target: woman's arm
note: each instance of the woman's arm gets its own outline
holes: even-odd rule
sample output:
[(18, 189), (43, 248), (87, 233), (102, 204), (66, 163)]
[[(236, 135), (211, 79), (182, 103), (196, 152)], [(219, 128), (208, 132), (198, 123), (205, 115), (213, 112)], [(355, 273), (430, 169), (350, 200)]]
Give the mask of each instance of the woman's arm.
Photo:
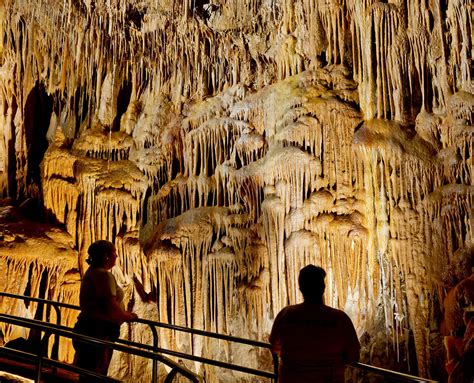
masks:
[(117, 301), (116, 297), (112, 295), (106, 301), (106, 313), (109, 320), (120, 324), (124, 322), (129, 322), (137, 319), (138, 318), (137, 314), (122, 309)]
[(110, 272), (103, 270), (97, 270), (93, 277), (96, 294), (98, 299), (102, 306), (101, 315), (106, 320), (120, 324), (124, 322), (131, 321), (137, 319), (137, 314), (124, 310), (123, 307), (117, 299), (118, 287), (114, 277)]

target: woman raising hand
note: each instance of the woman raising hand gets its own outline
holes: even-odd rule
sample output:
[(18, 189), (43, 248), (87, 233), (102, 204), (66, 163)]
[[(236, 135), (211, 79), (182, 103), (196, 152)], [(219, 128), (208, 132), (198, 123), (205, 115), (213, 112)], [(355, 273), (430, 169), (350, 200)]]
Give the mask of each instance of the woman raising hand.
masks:
[[(83, 277), (80, 289), (80, 303), (81, 311), (74, 329), (77, 333), (113, 342), (120, 336), (120, 325), (124, 322), (132, 321), (137, 319), (137, 314), (124, 310), (122, 289), (118, 286), (114, 276), (110, 271), (115, 266), (117, 255), (114, 245), (110, 241), (100, 240), (91, 244), (88, 250), (89, 258), (85, 261), (90, 265)], [(107, 373), (113, 350), (105, 347), (95, 346), (74, 340), (73, 344), (76, 351), (75, 364), (79, 367), (107, 376)], [(80, 382), (88, 382), (86, 377), (81, 377)]]

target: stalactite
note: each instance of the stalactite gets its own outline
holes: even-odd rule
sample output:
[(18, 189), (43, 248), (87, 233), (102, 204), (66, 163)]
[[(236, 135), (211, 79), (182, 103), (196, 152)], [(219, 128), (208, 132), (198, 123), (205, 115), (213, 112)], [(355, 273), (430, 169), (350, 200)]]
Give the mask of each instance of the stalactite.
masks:
[(316, 8), (326, 36), (327, 46), (325, 50), (326, 52), (326, 58), (329, 64), (342, 64), (345, 60), (345, 53), (346, 43), (345, 39), (346, 35), (346, 27), (344, 2), (340, 1), (324, 2), (319, 1)]
[(104, 238), (112, 242), (116, 233), (123, 232), (128, 232), (137, 228), (138, 219), (140, 210), (139, 200), (133, 198), (131, 194), (114, 189), (107, 189), (99, 191), (96, 195), (96, 210), (98, 214), (95, 217), (97, 238)]
[[(79, 276), (77, 273), (73, 278), (69, 277), (62, 283), (61, 288), (57, 297), (51, 298), (67, 304), (78, 306), (79, 304)], [(59, 351), (60, 359), (72, 363), (74, 359), (74, 351), (71, 340), (66, 340), (61, 342)], [(61, 309), (61, 325), (69, 327), (74, 327), (77, 318), (78, 312), (77, 310), (65, 309)], [(53, 314), (50, 320), (54, 322), (56, 319)]]
[(220, 120), (209, 120), (204, 124), (200, 124), (199, 129), (195, 129), (189, 132), (184, 143), (185, 159), (185, 174), (196, 175), (206, 175), (214, 173), (216, 167), (230, 158), (230, 154), (233, 150), (235, 141), (240, 132), (239, 124), (227, 119)]
[(11, 165), (12, 160), (10, 154), (11, 148), (10, 143), (14, 137), (13, 122), (14, 115), (13, 104), (15, 104), (14, 98), (9, 101), (9, 95), (14, 93), (13, 77), (14, 71), (14, 67), (11, 59), (8, 61), (8, 54), (5, 54), (5, 62), (2, 66), (0, 72), (0, 82), (1, 86), (0, 101), (0, 122), (2, 127), (2, 133), (0, 136), (0, 189), (2, 195), (8, 195), (8, 191), (11, 186), (11, 180), (9, 180), (8, 170)]
[(89, 131), (82, 135), (80, 140), (75, 141), (74, 148), (73, 148), (75, 152), (82, 156), (112, 161), (128, 160), (131, 147), (133, 143), (132, 139), (127, 134), (120, 132), (111, 132), (108, 134), (98, 131)]
[[(320, 163), (315, 159), (296, 148), (281, 148), (279, 149), (271, 149), (263, 160), (259, 160), (247, 167), (243, 168), (236, 172), (234, 181), (237, 185), (241, 185), (239, 192), (239, 196), (244, 204), (249, 204), (252, 202), (253, 207), (252, 215), (257, 217), (260, 210), (258, 197), (261, 193), (262, 188), (267, 185), (276, 185), (278, 181), (288, 184), (294, 185), (294, 187), (283, 188), (285, 195), (279, 195), (285, 205), (285, 211), (288, 212), (291, 206), (297, 206), (301, 204), (305, 195), (315, 190), (317, 183), (317, 177), (320, 172)], [(241, 186), (247, 184), (248, 188)], [(257, 201), (257, 205), (253, 204)]]
[(450, 67), (450, 71), (452, 71), (453, 87), (458, 90), (464, 90), (472, 92), (472, 38), (472, 34), (469, 36), (473, 26), (472, 20), (471, 5), (467, 0), (458, 0), (449, 2), (447, 12), (447, 22), (451, 38)]
[[(158, 302), (157, 301), (159, 315), (158, 320), (167, 323), (182, 325), (186, 324), (186, 296), (184, 290), (184, 283), (183, 266), (179, 252), (177, 248), (172, 249), (160, 248), (156, 253), (149, 261), (149, 268), (153, 281), (159, 289)], [(162, 330), (160, 334), (160, 346), (166, 348), (178, 344), (189, 344), (189, 336), (187, 335), (172, 333)], [(186, 351), (190, 351), (189, 347)]]
[(438, 249), (438, 252), (447, 254), (447, 256), (439, 260), (440, 263), (438, 267), (443, 268), (451, 261), (451, 257), (454, 253), (456, 249), (465, 245), (465, 240), (464, 233), (469, 233), (472, 229), (471, 217), (473, 212), (471, 210), (473, 194), (472, 186), (459, 184), (449, 184), (441, 187), (435, 190), (424, 199), (423, 204), (423, 213), (425, 218), (436, 224), (425, 227), (427, 240), (432, 247)]
[[(9, 260), (2, 256), (2, 275), (9, 276), (9, 278), (2, 279), (2, 291), (8, 291), (14, 294), (22, 294), (28, 283), (28, 273), (29, 265), (25, 263), (26, 259), (14, 260)], [(22, 301), (6, 298), (2, 298), (1, 302), (2, 306), (2, 312), (8, 313), (9, 311), (31, 317), (31, 314)], [(22, 329), (16, 329), (12, 326), (2, 323), (0, 327), (5, 339), (14, 338), (21, 336), (26, 338), (28, 333)], [(20, 333), (15, 333), (15, 331), (20, 331)], [(14, 280), (16, 284), (12, 284)]]
[[(327, 268), (327, 262), (321, 258), (322, 253), (319, 248), (321, 241), (315, 234), (304, 230), (300, 230), (292, 233), (285, 243), (286, 264), (287, 264), (288, 271), (286, 275), (297, 275), (300, 269), (308, 264), (313, 264), (320, 265)], [(288, 277), (286, 282), (290, 304), (295, 304), (301, 302), (302, 298), (296, 279)]]
[(76, 232), (77, 216), (79, 197), (79, 192), (76, 186), (66, 181), (53, 178), (46, 183), (43, 191), (45, 207), (51, 211), (51, 212), (58, 221), (66, 225), (67, 231), (72, 235), (74, 242), (76, 239)]
[[(72, 248), (71, 238), (66, 234), (53, 227), (44, 226), (36, 228), (36, 237), (24, 239), (21, 245), (16, 245), (13, 250), (11, 244), (22, 237), (23, 233), (18, 224), (0, 220), (1, 231), (5, 240), (5, 233), (10, 233), (11, 237), (10, 245), (2, 241), (0, 248), (1, 272), (6, 277), (1, 279), (0, 290), (22, 295), (26, 294), (32, 297), (64, 301), (68, 303), (77, 303), (78, 293), (78, 276), (74, 271), (77, 267), (77, 254)], [(2, 312), (14, 315), (22, 315), (32, 319), (35, 315), (39, 304), (33, 302), (27, 303), (17, 299), (7, 298), (2, 298), (1, 302)], [(6, 342), (19, 336), (28, 337), (28, 331), (17, 333), (13, 326), (2, 323), (2, 332)], [(60, 357), (65, 360), (71, 357), (71, 345), (62, 344)], [(62, 323), (64, 325), (72, 325), (74, 318), (65, 313)], [(69, 284), (74, 284), (73, 289), (76, 292), (71, 295), (65, 294)], [(51, 320), (56, 321), (56, 315), (51, 311)], [(48, 310), (44, 309), (42, 318), (46, 318)]]
[(264, 269), (257, 277), (251, 280), (248, 284), (239, 286), (238, 291), (239, 295), (240, 305), (248, 314), (247, 318), (242, 318), (243, 325), (247, 328), (249, 332), (259, 338), (263, 335), (262, 331), (262, 327), (265, 317), (269, 314), (267, 310), (272, 301), (273, 295), (270, 289), (270, 269)]
[(210, 254), (205, 258), (203, 266), (203, 278), (209, 282), (203, 284), (202, 295), (202, 301), (204, 304), (204, 324), (203, 328), (210, 329), (215, 332), (222, 333), (229, 333), (227, 318), (233, 315), (234, 310), (233, 305), (234, 285), (236, 269), (235, 255), (229, 249), (223, 248), (215, 252)]
[(148, 214), (150, 222), (157, 224), (168, 219), (173, 218), (181, 214), (188, 209), (188, 198), (181, 199), (181, 195), (180, 190), (186, 190), (186, 178), (176, 178), (176, 179), (166, 184), (155, 194), (151, 197), (148, 203)]
[[(396, 120), (402, 120), (404, 110), (403, 101), (405, 77), (407, 72), (405, 57), (399, 53), (407, 48), (404, 44), (400, 12), (394, 4), (376, 3), (367, 8), (360, 4), (353, 6), (353, 14), (352, 35), (358, 50), (353, 52), (356, 56), (352, 59), (357, 64), (354, 74), (360, 85), (359, 90), (361, 108), (364, 112), (365, 118), (369, 120), (374, 117), (387, 118), (392, 118)], [(369, 22), (365, 21), (366, 12), (369, 16)], [(375, 43), (375, 50), (371, 47)]]
[(235, 168), (227, 163), (225, 163), (216, 167), (215, 179), (216, 181), (216, 199), (217, 203), (221, 206), (229, 206), (233, 205), (237, 202), (237, 198), (236, 194), (237, 190), (234, 189), (234, 183), (230, 181), (235, 178)]
[(284, 248), (284, 225), (285, 207), (281, 200), (275, 196), (267, 196), (262, 204), (262, 214), (268, 253), (269, 264), (268, 268), (271, 276), (270, 282), (268, 287), (271, 295), (271, 315), (275, 316), (280, 310), (288, 304), (287, 292), (285, 279), (286, 271)]

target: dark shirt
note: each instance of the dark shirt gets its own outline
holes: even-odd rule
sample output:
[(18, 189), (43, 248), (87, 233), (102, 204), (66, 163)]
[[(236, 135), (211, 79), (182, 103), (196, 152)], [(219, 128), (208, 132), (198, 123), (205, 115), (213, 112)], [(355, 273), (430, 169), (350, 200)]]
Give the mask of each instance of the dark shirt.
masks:
[(357, 335), (351, 320), (343, 311), (332, 308), (322, 304), (308, 303), (303, 303), (296, 305), (289, 306), (280, 311), (275, 319), (270, 336), (270, 342), (274, 351), (280, 354), (281, 359), (280, 370), (280, 383), (328, 382), (344, 382), (344, 364), (358, 361), (360, 346)]

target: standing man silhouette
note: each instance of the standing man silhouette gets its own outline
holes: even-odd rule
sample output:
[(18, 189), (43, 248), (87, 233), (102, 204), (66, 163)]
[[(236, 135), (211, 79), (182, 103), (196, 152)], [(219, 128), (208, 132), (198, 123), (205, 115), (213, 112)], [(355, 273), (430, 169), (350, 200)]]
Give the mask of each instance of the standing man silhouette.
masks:
[(288, 306), (281, 310), (275, 319), (270, 336), (271, 350), (280, 356), (280, 362), (279, 383), (344, 383), (345, 364), (357, 362), (359, 358), (360, 345), (353, 325), (349, 317), (343, 311), (332, 308), (323, 304), (323, 298), (326, 272), (320, 267), (309, 265), (300, 270), (298, 282), (300, 290), (304, 298), (304, 303)]

